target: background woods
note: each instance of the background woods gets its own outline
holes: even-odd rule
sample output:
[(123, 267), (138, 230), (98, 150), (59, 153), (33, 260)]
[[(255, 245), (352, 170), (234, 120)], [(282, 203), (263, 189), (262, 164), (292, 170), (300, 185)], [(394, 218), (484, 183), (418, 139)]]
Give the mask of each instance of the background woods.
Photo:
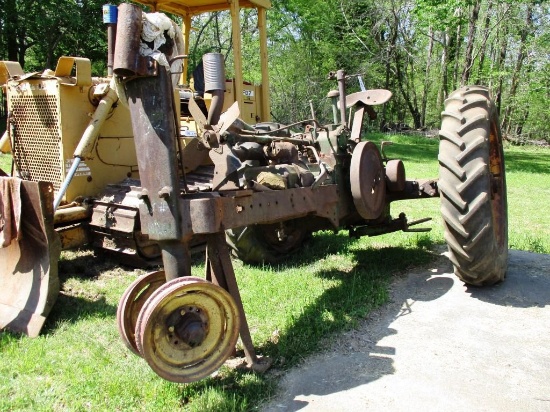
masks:
[[(497, 101), (503, 130), (508, 138), (550, 142), (550, 8), (546, 1), (522, 2), (511, 0), (453, 0), (442, 2), (435, 0), (316, 0), (272, 0), (273, 7), (268, 13), (272, 113), (275, 120), (286, 123), (311, 116), (309, 101), (313, 102), (318, 118), (328, 115), (326, 93), (336, 86), (326, 78), (329, 71), (343, 68), (350, 74), (360, 74), (367, 88), (385, 88), (394, 92), (394, 98), (380, 110), (375, 127), (394, 130), (402, 128), (431, 129), (438, 127), (443, 101), (451, 91), (465, 84), (482, 84), (491, 87)], [(26, 72), (54, 68), (60, 55), (84, 56), (90, 58), (96, 75), (105, 75), (106, 36), (100, 10), (105, 1), (93, 0), (71, 0), (59, 2), (51, 0), (0, 0), (0, 59), (20, 62)], [(221, 12), (195, 19), (190, 61), (192, 69), (206, 51), (220, 51), (231, 61), (233, 44), (229, 28), (229, 16)], [(257, 56), (257, 17), (254, 10), (246, 10), (241, 16), (243, 38), (244, 78), (252, 82), (259, 82), (260, 72)], [(348, 83), (352, 91), (359, 90), (360, 82), (355, 78)], [(231, 76), (231, 64), (226, 75)]]

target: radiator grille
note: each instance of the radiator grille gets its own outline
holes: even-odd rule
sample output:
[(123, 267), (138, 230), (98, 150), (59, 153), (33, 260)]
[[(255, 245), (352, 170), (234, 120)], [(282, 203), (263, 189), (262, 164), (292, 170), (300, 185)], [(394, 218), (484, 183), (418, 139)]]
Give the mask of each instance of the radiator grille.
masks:
[(59, 125), (59, 112), (57, 96), (53, 94), (47, 95), (18, 95), (10, 97), (10, 117), (14, 133), (14, 159), (20, 176), (25, 179), (35, 181), (47, 181), (52, 182), (56, 191), (60, 188), (63, 179), (62, 172), (61, 135)]

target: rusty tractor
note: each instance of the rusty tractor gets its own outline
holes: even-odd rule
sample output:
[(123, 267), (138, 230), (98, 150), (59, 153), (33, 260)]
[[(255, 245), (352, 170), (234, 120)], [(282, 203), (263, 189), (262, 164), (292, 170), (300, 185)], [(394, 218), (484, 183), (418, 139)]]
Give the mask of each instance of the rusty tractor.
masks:
[[(218, 368), (234, 350), (237, 337), (241, 337), (248, 365), (254, 370), (264, 370), (270, 361), (257, 356), (253, 346), (230, 257), (230, 249), (247, 261), (259, 261), (286, 254), (299, 247), (305, 235), (319, 229), (348, 229), (351, 236), (376, 235), (397, 231), (424, 231), (413, 227), (427, 219), (409, 223), (404, 213), (393, 219), (389, 205), (396, 200), (441, 197), (446, 239), (456, 274), (467, 283), (480, 285), (494, 283), (503, 279), (506, 269), (507, 241), (505, 179), (501, 139), (493, 103), (486, 87), (464, 87), (453, 93), (446, 102), (441, 133), (441, 179), (407, 180), (403, 161), (386, 159), (373, 143), (362, 139), (362, 127), (366, 116), (375, 116), (373, 106), (384, 103), (392, 96), (388, 90), (369, 90), (347, 95), (346, 90), (346, 72), (339, 70), (329, 75), (339, 87), (328, 95), (333, 100), (334, 116), (332, 124), (322, 125), (312, 118), (299, 123), (306, 125), (304, 132), (293, 132), (292, 127), (265, 122), (252, 127), (238, 119), (238, 104), (221, 114), (212, 106), (206, 119), (191, 98), (189, 108), (199, 127), (197, 150), (208, 151), (214, 167), (211, 191), (190, 191), (177, 168), (177, 150), (170, 98), (170, 76), (160, 65), (154, 75), (136, 76), (133, 68), (115, 66), (115, 73), (129, 74), (125, 87), (133, 125), (136, 147), (149, 147), (137, 152), (141, 187), (139, 208), (143, 232), (158, 244), (162, 252), (164, 271), (151, 273), (139, 279), (126, 290), (118, 310), (118, 326), (124, 341), (131, 350), (143, 357), (159, 376), (175, 382), (189, 382), (206, 376)], [(207, 242), (206, 279), (192, 277), (188, 246), (197, 235)], [(205, 70), (207, 90), (223, 90), (223, 61), (214, 55)], [(168, 96), (159, 105), (158, 96)]]
[[(311, 118), (288, 126), (266, 121), (251, 126), (239, 118), (240, 109), (238, 101), (223, 112), (225, 81), (223, 57), (216, 53), (204, 57), (205, 90), (215, 96), (206, 115), (191, 95), (187, 105), (197, 127), (197, 137), (185, 152), (179, 143), (179, 122), (170, 69), (151, 57), (138, 54), (144, 14), (138, 6), (120, 5), (113, 72), (116, 94), (128, 111), (132, 127), (139, 180), (115, 186), (124, 197), (113, 194), (112, 202), (132, 197), (140, 224), (140, 236), (160, 250), (163, 268), (138, 278), (123, 293), (116, 317), (121, 338), (130, 350), (143, 358), (158, 375), (170, 381), (186, 383), (202, 379), (218, 369), (231, 355), (240, 336), (248, 367), (259, 372), (269, 367), (271, 360), (257, 355), (253, 345), (230, 256), (232, 252), (245, 261), (271, 261), (298, 249), (307, 235), (320, 229), (347, 230), (351, 236), (373, 236), (398, 231), (429, 231), (415, 226), (431, 218), (409, 222), (403, 212), (394, 218), (389, 209), (393, 201), (440, 198), (448, 253), (456, 275), (470, 285), (492, 284), (504, 279), (507, 265), (507, 217), (505, 172), (501, 137), (494, 104), (487, 88), (479, 86), (464, 87), (452, 93), (445, 103), (440, 134), (440, 179), (407, 180), (402, 160), (386, 158), (377, 146), (364, 138), (363, 124), (376, 115), (374, 107), (389, 101), (392, 92), (378, 89), (346, 94), (346, 81), (350, 78), (342, 69), (328, 74), (338, 87), (328, 93), (334, 116), (328, 125)], [(190, 253), (197, 238), (206, 244), (206, 278), (192, 277)], [(206, 155), (212, 160), (202, 184), (186, 166), (184, 161)], [(51, 216), (52, 193), (48, 193), (47, 202), (35, 200), (45, 216)], [(304, 125), (303, 130), (294, 131), (296, 125)]]

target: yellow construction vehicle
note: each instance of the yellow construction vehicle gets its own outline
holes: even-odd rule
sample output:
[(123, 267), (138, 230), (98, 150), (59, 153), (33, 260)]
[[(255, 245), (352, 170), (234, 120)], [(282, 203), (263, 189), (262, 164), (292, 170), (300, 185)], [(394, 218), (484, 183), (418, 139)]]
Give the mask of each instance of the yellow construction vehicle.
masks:
[[(116, 6), (104, 6), (104, 20), (109, 29), (108, 77), (92, 77), (90, 60), (77, 57), (60, 57), (56, 69), (38, 73), (24, 73), (17, 62), (0, 61), (0, 83), (5, 91), (9, 115), (6, 132), (0, 143), (4, 150), (11, 149), (13, 160), (12, 171), (1, 171), (0, 202), (0, 327), (37, 336), (59, 292), (59, 285), (57, 264), (61, 250), (88, 244), (115, 253), (122, 262), (138, 266), (159, 260), (161, 252), (157, 244), (142, 234), (138, 210), (140, 186), (135, 145), (128, 107), (119, 96), (124, 94), (124, 88), (112, 75), (113, 58), (124, 54), (126, 50), (114, 50), (117, 10)], [(188, 108), (189, 99), (193, 98), (201, 104), (205, 114), (216, 96), (206, 93), (201, 100), (190, 87), (187, 75), (190, 31), (193, 16), (224, 10), (230, 10), (234, 45), (234, 78), (225, 81), (224, 111), (236, 100), (246, 121), (252, 124), (269, 120), (269, 106), (266, 35), (265, 22), (269, 1), (172, 0), (168, 1), (142, 1), (152, 12), (163, 11), (182, 16), (183, 27), (174, 26), (174, 37), (166, 39), (171, 48), (175, 111), (179, 119), (178, 142), (180, 165), (185, 165), (187, 190), (208, 190), (211, 186), (212, 169), (207, 151), (197, 152), (192, 150), (196, 144), (197, 126)], [(262, 86), (243, 82), (240, 28), (240, 12), (241, 8), (255, 8), (258, 12), (258, 27), (261, 41), (260, 56), (262, 75)], [(120, 48), (136, 46), (122, 41)]]

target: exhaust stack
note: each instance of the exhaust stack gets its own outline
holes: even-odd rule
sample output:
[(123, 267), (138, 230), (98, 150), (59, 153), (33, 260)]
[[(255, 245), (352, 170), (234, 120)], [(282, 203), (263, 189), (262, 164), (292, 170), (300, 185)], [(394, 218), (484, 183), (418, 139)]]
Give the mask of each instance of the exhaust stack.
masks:
[(224, 102), (225, 80), (224, 59), (222, 53), (208, 53), (203, 56), (203, 62), (205, 82), (205, 92), (208, 92), (212, 94), (212, 103), (208, 115), (207, 124), (210, 125), (218, 124), (221, 113), (223, 109)]

